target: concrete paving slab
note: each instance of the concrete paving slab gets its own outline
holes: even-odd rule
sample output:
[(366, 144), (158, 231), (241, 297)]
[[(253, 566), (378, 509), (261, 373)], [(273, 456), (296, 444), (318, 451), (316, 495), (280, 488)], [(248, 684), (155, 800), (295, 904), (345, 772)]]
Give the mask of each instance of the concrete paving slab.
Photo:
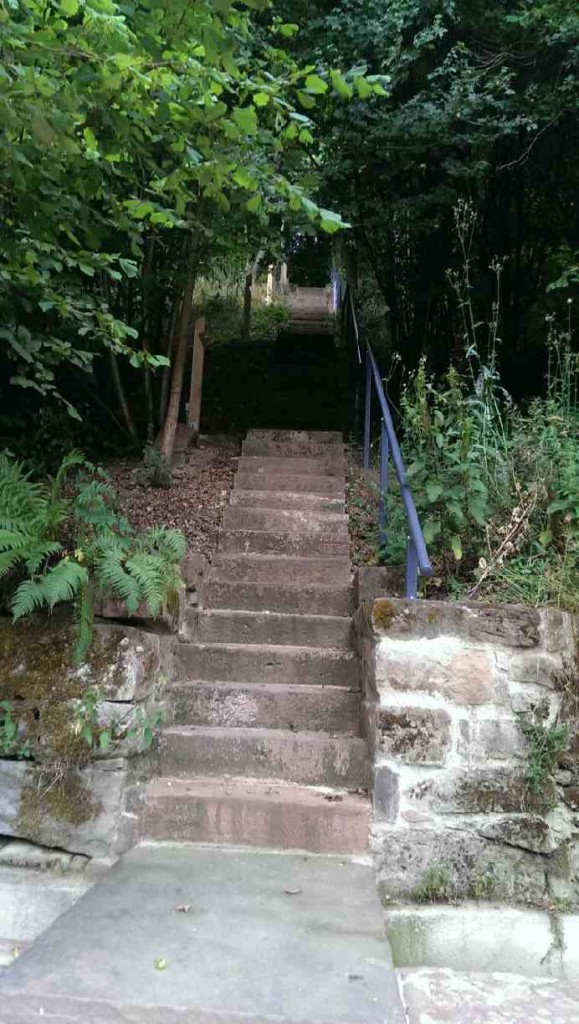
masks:
[(200, 1021), (207, 1022), (276, 1021), (342, 1024), (406, 1024), (392, 964), (371, 866), (342, 858), (163, 845), (144, 845), (128, 853), (97, 886), (56, 922), (0, 979), (0, 1022), (10, 1024), (36, 1020), (99, 1022)]
[(575, 983), (568, 983), (545, 978), (537, 979), (506, 973), (462, 973), (446, 969), (425, 969), (417, 971), (400, 971), (401, 987), (407, 1011), (408, 1024), (500, 1024), (579, 1024), (579, 986)]

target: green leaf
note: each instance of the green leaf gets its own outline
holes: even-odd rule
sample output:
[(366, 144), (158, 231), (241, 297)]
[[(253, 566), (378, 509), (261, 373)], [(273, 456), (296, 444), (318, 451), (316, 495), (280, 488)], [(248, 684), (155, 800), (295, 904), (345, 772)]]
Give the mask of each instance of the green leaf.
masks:
[(248, 135), (253, 135), (257, 134), (258, 124), (256, 112), (253, 107), (238, 107), (233, 112), (232, 117), (236, 124)]
[(298, 90), (297, 95), (298, 100), (301, 105), (306, 109), (312, 109), (316, 107), (315, 99), (310, 95), (302, 90)]
[(460, 561), (463, 555), (462, 542), (460, 536), (456, 535), (451, 538), (451, 548), (456, 561)]
[(281, 35), (286, 38), (291, 38), (296, 35), (299, 31), (299, 25), (292, 23), (285, 23), (278, 26), (278, 30)]
[(70, 17), (74, 16), (78, 13), (79, 7), (79, 0), (60, 0), (59, 9), (66, 15)]
[(270, 101), (270, 96), (266, 93), (261, 91), (256, 93), (252, 97), (253, 103), (258, 107), (263, 107), (268, 105)]
[(443, 486), (439, 482), (433, 481), (427, 481), (425, 485), (426, 494), (430, 502), (433, 502), (437, 500), (443, 492)]
[(334, 233), (346, 226), (339, 214), (337, 214), (332, 211), (321, 209), (320, 212), (320, 225), (323, 230), (330, 234)]
[(261, 195), (257, 194), (253, 196), (246, 202), (245, 207), (249, 212), (255, 212), (261, 208), (262, 204), (262, 200)]
[(317, 75), (308, 75), (305, 80), (305, 87), (308, 92), (317, 95), (325, 94), (328, 90), (328, 83)]
[(349, 99), (353, 96), (353, 91), (351, 87), (340, 72), (336, 70), (330, 70), (330, 79), (335, 90), (342, 98)]

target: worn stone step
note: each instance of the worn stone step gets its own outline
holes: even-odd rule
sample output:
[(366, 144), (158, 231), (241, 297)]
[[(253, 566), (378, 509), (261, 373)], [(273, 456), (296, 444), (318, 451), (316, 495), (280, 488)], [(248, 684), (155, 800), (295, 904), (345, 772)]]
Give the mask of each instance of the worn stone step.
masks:
[(339, 513), (344, 514), (345, 504), (343, 499), (323, 495), (299, 493), (295, 494), (288, 491), (256, 491), (235, 489), (230, 492), (230, 508), (272, 509), (291, 510)]
[(360, 695), (345, 688), (313, 686), (286, 686), (263, 683), (232, 683), (200, 681), (174, 684), (167, 688), (166, 692), (173, 714), (173, 724), (182, 724), (270, 729), (320, 731), (331, 733), (342, 733), (354, 736), (359, 735)]
[(343, 453), (326, 457), (288, 457), (248, 456), (242, 455), (238, 460), (238, 473), (271, 476), (275, 475), (288, 476), (296, 475), (317, 477), (322, 476), (339, 477), (343, 479), (345, 474), (345, 463)]
[(209, 681), (264, 682), (296, 685), (300, 684), (357, 687), (358, 683), (357, 661), (353, 652), (322, 648), (273, 645), (218, 644), (192, 644), (182, 643), (177, 645), (175, 656), (176, 679), (195, 679)]
[(173, 726), (163, 730), (159, 747), (159, 766), (162, 775), (181, 777), (195, 775), (222, 776), (226, 775), (276, 779), (307, 785), (357, 787), (366, 785), (367, 748), (364, 740), (345, 736), (333, 736), (319, 732), (300, 732), (247, 728)]
[(327, 534), (315, 533), (280, 533), (242, 529), (238, 530), (222, 528), (219, 535), (219, 551), (224, 553), (243, 554), (279, 554), (287, 556), (310, 556), (323, 555), (348, 557), (350, 549), (350, 540), (348, 532), (340, 533), (338, 527), (337, 531), (329, 530)]
[(210, 578), (203, 584), (202, 595), (202, 606), (209, 609), (224, 609), (250, 611), (267, 611), (288, 614), (341, 616), (351, 616), (353, 608), (353, 589), (349, 582), (325, 583), (309, 585), (298, 580), (292, 584), (276, 583), (269, 584), (262, 581), (229, 581), (219, 578)]
[(213, 610), (188, 608), (185, 613), (185, 622), (188, 638), (207, 643), (226, 643), (265, 644), (343, 648), (349, 649), (352, 642), (352, 624), (349, 618), (336, 616), (234, 611), (230, 610)]
[(348, 517), (343, 513), (332, 511), (322, 511), (299, 509), (285, 509), (241, 508), (233, 506), (225, 510), (223, 518), (223, 527), (227, 529), (261, 531), (291, 534), (306, 534), (326, 537), (330, 534), (348, 539)]
[(296, 849), (322, 854), (362, 854), (368, 848), (369, 804), (366, 796), (249, 779), (179, 778), (159, 778), (149, 783), (146, 790), (143, 838), (159, 841), (188, 842), (257, 847), (283, 850)]
[(343, 442), (343, 434), (338, 431), (331, 431), (272, 429), (258, 429), (249, 429), (245, 439), (250, 442), (263, 441), (281, 443), (314, 443), (323, 444)]
[(345, 492), (344, 475), (314, 474), (261, 473), (239, 470), (235, 476), (234, 485), (235, 489), (250, 490), (287, 491), (297, 493), (318, 494), (337, 497), (344, 500)]
[(343, 457), (343, 445), (341, 441), (334, 441), (326, 442), (297, 440), (289, 441), (279, 441), (272, 439), (247, 437), (242, 443), (242, 456), (270, 457), (311, 458), (336, 458)]
[(277, 584), (292, 585), (298, 583), (305, 586), (351, 584), (351, 572), (349, 559), (344, 557), (292, 557), (257, 555), (231, 555), (224, 553), (217, 553), (214, 557), (208, 578), (212, 581), (237, 582), (261, 582), (269, 584)]

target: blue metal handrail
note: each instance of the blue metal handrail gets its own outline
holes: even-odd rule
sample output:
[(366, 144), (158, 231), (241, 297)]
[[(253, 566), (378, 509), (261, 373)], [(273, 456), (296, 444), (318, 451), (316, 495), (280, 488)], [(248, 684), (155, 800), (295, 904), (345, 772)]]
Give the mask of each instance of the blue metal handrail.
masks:
[(360, 346), (360, 334), (351, 292), (348, 287), (346, 293), (359, 363), (365, 360), (365, 399), (363, 465), (365, 469), (370, 468), (370, 451), (372, 412), (372, 394), (375, 390), (381, 415), (379, 474), (379, 539), (382, 546), (387, 540), (387, 495), (389, 483), (389, 459), (391, 457), (399, 484), (409, 530), (407, 545), (405, 578), (407, 598), (414, 599), (417, 595), (417, 576), (429, 577), (433, 575), (424, 537), (408, 480), (388, 401), (372, 348), (367, 341)]

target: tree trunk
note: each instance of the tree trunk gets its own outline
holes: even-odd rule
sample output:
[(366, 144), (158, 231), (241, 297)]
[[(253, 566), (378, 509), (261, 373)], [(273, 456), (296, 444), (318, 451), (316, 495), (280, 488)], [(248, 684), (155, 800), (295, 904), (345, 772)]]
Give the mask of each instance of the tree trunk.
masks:
[(123, 418), (128, 432), (131, 438), (134, 442), (138, 442), (138, 435), (124, 389), (121, 378), (116, 354), (112, 351), (109, 352), (113, 380)]
[[(145, 245), (145, 256), (141, 280), (142, 322), (142, 348), (144, 353), (148, 353), (150, 349), (150, 330), (151, 326), (150, 319), (149, 284), (152, 275), (155, 252), (155, 236), (148, 236)], [(144, 386), (147, 417), (147, 443), (153, 443), (155, 429), (153, 399), (153, 389), (151, 369), (148, 363), (145, 363), (144, 372)]]
[(183, 383), (189, 336), (189, 330), (196, 279), (198, 259), (198, 231), (192, 231), (190, 238), (183, 298), (175, 342), (169, 397), (161, 444), (161, 452), (167, 461), (171, 461), (173, 455)]
[(252, 298), (252, 293), (253, 275), (251, 271), (246, 275), (245, 281), (241, 338), (241, 342), (249, 342), (250, 338), (251, 328)]

